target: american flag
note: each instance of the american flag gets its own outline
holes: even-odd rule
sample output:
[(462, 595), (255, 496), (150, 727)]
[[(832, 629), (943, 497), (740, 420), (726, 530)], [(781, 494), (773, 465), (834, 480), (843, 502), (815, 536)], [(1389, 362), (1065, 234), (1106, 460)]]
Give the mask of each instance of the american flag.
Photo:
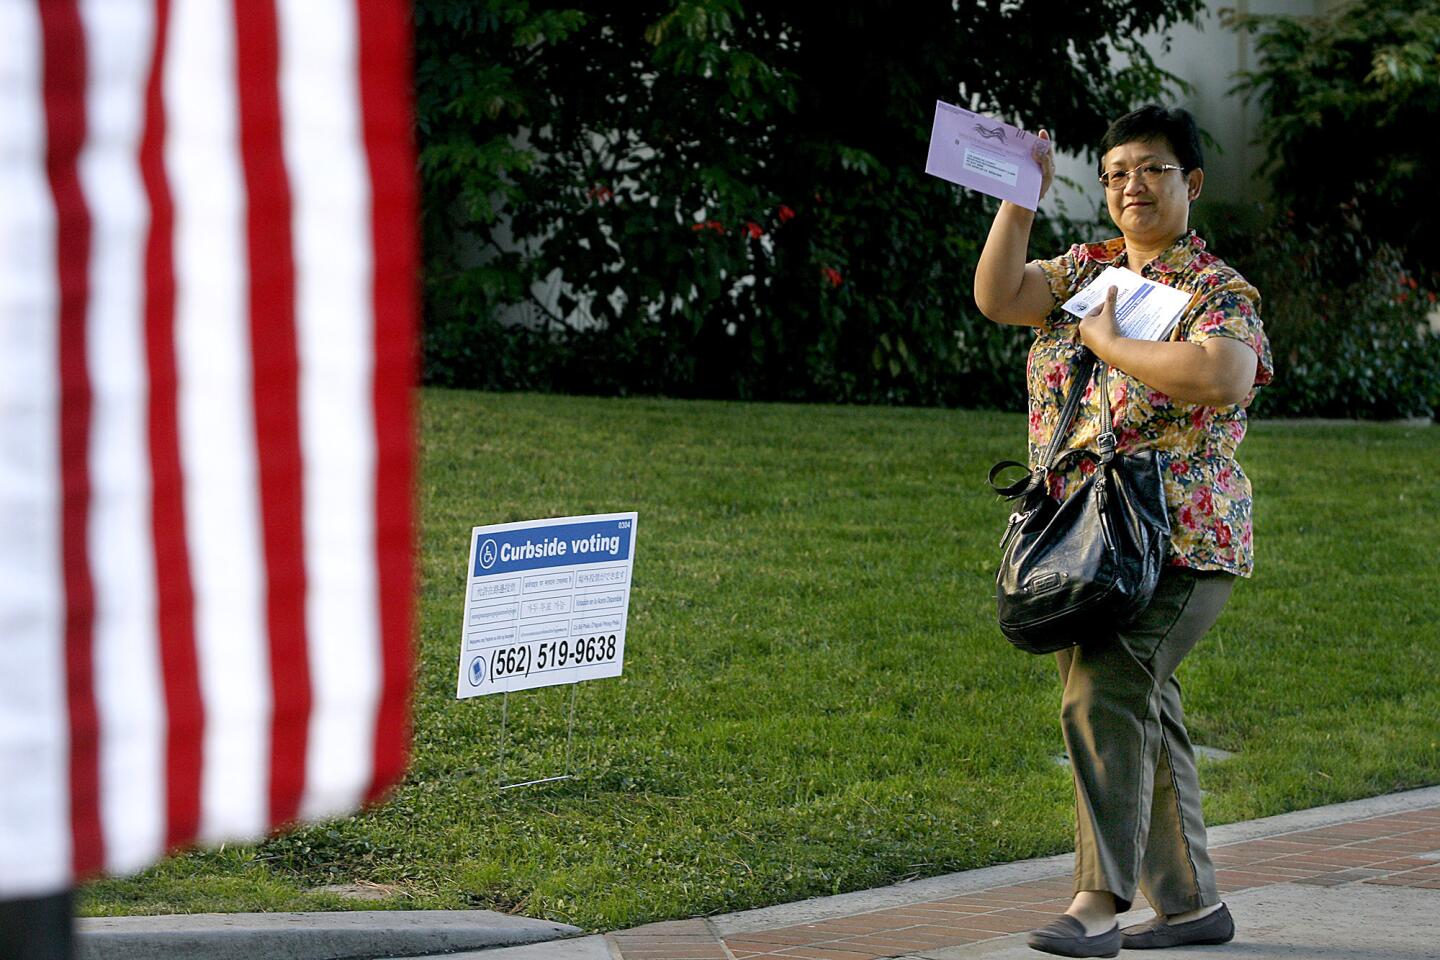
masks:
[(0, 0), (0, 899), (51, 894), (99, 872), (129, 873), (186, 844), (258, 837), (288, 822), (343, 814), (377, 797), (402, 774), (408, 748), (413, 588), (413, 409), (417, 272), (408, 9), (402, 0)]

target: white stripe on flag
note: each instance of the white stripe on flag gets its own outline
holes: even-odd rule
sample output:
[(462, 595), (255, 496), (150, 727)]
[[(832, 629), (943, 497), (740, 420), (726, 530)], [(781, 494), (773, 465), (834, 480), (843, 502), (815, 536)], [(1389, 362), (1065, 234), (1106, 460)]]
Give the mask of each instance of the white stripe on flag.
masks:
[(0, 439), (0, 594), (0, 898), (53, 894), (70, 886), (71, 845), (68, 733), (60, 544), (57, 310), (55, 213), (45, 167), (46, 134), (40, 52), (43, 46), (37, 11), (31, 3), (0, 3), (0, 241), (0, 412), (6, 424)]
[(143, 322), (144, 248), (148, 211), (137, 162), (153, 24), (150, 0), (83, 0), (80, 10), (86, 29), (89, 133), (79, 168), (93, 222), (88, 329), (89, 367), (93, 398), (90, 455), (92, 506), (88, 540), (95, 595), (95, 694), (100, 726), (100, 797), (107, 870), (126, 873), (147, 866), (165, 851), (164, 711), (156, 635), (153, 551), (151, 537), (146, 365)]
[(270, 684), (258, 498), (248, 319), (244, 182), (239, 164), (233, 16), (230, 4), (221, 0), (174, 0), (165, 71), (165, 100), (169, 121), (166, 156), (175, 205), (176, 349), (180, 396), (180, 437), (187, 484), (186, 505), (196, 602), (195, 625), (200, 678), (206, 709), (200, 838), (207, 841), (262, 834), (268, 826)]
[(359, 116), (354, 0), (282, 0), (278, 6), (281, 58), (280, 89), (286, 164), (291, 190), (296, 286), (297, 347), (301, 371), (300, 397), (307, 587), (306, 628), (313, 700), (301, 816), (311, 818), (337, 814), (357, 806), (369, 781), (373, 764), (373, 728), (354, 724), (355, 717), (374, 715), (381, 681), (373, 508), (375, 451), (370, 412), (373, 408), (369, 188)]

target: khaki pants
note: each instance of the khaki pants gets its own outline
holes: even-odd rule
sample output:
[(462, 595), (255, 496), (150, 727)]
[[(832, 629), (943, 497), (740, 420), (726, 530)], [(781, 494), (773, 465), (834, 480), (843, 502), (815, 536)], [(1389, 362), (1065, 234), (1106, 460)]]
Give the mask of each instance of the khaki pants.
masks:
[(1116, 897), (1118, 910), (1129, 910), (1138, 884), (1155, 910), (1170, 916), (1219, 902), (1202, 815), (1194, 754), (1183, 720), (1180, 685), (1173, 675), (1183, 658), (1216, 621), (1233, 588), (1234, 576), (1168, 566), (1163, 572), (1152, 604), (1137, 622), (1117, 632), (1057, 653), (1063, 686), (1062, 726), (1074, 777), (1077, 799), (1075, 891), (1108, 891)]

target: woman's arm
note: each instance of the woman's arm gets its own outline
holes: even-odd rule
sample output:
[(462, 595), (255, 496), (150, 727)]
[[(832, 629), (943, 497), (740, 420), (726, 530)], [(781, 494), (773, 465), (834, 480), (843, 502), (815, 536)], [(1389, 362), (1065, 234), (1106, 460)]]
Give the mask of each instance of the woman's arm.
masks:
[[(976, 266), (974, 288), (976, 305), (986, 317), (998, 323), (1031, 326), (1040, 326), (1054, 305), (1044, 273), (1037, 267), (1027, 265), (1028, 241), (1035, 216), (1034, 212), (1006, 201), (1002, 202)], [(1041, 129), (1039, 139), (1047, 144), (1043, 147), (1037, 142), (1032, 154), (1042, 169), (1041, 198), (1047, 192), (1054, 175), (1054, 164), (1047, 131)]]
[(1121, 336), (1115, 321), (1116, 287), (1111, 287), (1103, 304), (1080, 321), (1079, 332), (1083, 343), (1103, 361), (1177, 401), (1215, 407), (1231, 405), (1242, 401), (1254, 386), (1258, 359), (1254, 349), (1242, 341), (1227, 337), (1213, 337), (1201, 343), (1139, 340)]

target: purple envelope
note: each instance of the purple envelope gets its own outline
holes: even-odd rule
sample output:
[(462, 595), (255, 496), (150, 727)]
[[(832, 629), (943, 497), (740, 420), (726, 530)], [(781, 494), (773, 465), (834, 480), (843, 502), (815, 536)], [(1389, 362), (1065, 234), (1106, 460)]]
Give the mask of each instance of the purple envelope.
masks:
[(1037, 208), (1042, 175), (1040, 167), (1030, 154), (1037, 136), (1010, 125), (941, 101), (937, 101), (926, 167), (927, 173), (1032, 210)]

